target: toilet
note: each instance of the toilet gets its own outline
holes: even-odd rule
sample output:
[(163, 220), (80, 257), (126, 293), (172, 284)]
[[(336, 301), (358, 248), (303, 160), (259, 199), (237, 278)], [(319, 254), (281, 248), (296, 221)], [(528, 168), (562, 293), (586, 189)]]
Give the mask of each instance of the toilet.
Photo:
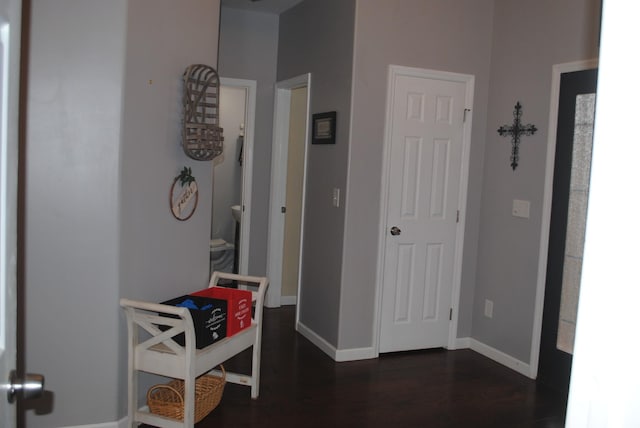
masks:
[(210, 264), (211, 272), (215, 271), (233, 273), (234, 261), (234, 252), (235, 248), (234, 244), (229, 243), (220, 238), (210, 240)]

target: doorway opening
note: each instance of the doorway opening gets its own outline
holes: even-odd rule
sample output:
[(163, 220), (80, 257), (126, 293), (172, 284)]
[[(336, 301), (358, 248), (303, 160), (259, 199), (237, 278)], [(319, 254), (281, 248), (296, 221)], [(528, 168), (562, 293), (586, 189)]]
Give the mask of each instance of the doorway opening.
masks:
[[(539, 376), (540, 360), (543, 347), (550, 348), (543, 343), (549, 343), (549, 338), (543, 337), (543, 320), (546, 324), (552, 315), (555, 319), (556, 327), (552, 327), (552, 335), (556, 335), (559, 318), (561, 289), (556, 290), (556, 308), (553, 315), (549, 314), (550, 304), (546, 290), (548, 278), (548, 265), (552, 263), (550, 247), (552, 225), (554, 221), (552, 217), (552, 207), (557, 206), (558, 198), (565, 206), (565, 211), (568, 205), (569, 193), (560, 199), (554, 181), (554, 170), (558, 161), (557, 152), (558, 131), (562, 125), (559, 121), (559, 115), (561, 92), (561, 84), (563, 77), (575, 73), (596, 69), (598, 65), (598, 60), (590, 60), (554, 65), (552, 71), (552, 82), (545, 182), (542, 214), (540, 250), (534, 319), (530, 363), (530, 377), (535, 379)], [(567, 387), (570, 375), (571, 359), (567, 352), (565, 358), (561, 355), (563, 351), (558, 351), (561, 361), (556, 362), (558, 367), (562, 366)], [(564, 250), (566, 236), (563, 232), (560, 240), (562, 248), (560, 249), (559, 276), (562, 282)], [(566, 154), (568, 158), (566, 167), (569, 176), (571, 172), (572, 155), (570, 151)], [(565, 296), (570, 298), (569, 305), (577, 307), (578, 294), (571, 296)], [(596, 90), (595, 81), (593, 87), (587, 92), (595, 94)], [(566, 232), (566, 217), (562, 227)], [(564, 312), (568, 308), (565, 297)], [(569, 139), (573, 138), (573, 128), (570, 135)], [(576, 98), (572, 106), (576, 108)], [(555, 344), (551, 344), (551, 348), (557, 348)], [(586, 210), (586, 197), (583, 205)], [(574, 144), (570, 141), (570, 150)], [(583, 237), (584, 227), (581, 227)], [(549, 326), (545, 329), (549, 332)], [(556, 343), (555, 338), (551, 342)]]
[[(310, 73), (276, 83), (275, 94), (274, 125), (271, 168), (271, 182), (270, 213), (268, 239), (267, 272), (270, 282), (266, 300), (266, 307), (278, 307), (284, 304), (296, 304), (300, 293), (300, 271), (304, 224), (304, 209), (309, 121), (309, 111), (311, 87), (311, 78)], [(299, 315), (296, 309), (296, 325)]]
[(220, 82), (220, 121), (224, 137), (224, 153), (213, 161), (213, 186), (210, 253), (210, 271), (215, 270), (248, 274), (248, 257), (250, 244), (253, 155), (257, 81), (221, 77)]

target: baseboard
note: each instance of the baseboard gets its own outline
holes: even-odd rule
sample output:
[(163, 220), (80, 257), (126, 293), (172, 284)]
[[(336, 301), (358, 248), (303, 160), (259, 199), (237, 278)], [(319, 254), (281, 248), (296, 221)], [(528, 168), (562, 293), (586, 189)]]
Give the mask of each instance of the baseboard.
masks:
[(280, 302), (282, 306), (292, 305), (296, 305), (297, 303), (297, 296), (281, 296)]
[(378, 356), (372, 347), (345, 349), (337, 349), (302, 323), (298, 321), (296, 328), (297, 331), (335, 361), (340, 362), (352, 361), (377, 358)]
[(472, 338), (469, 338), (470, 349), (511, 369), (531, 379), (530, 367), (529, 364), (523, 362), (503, 352), (489, 346)]
[(354, 361), (361, 360), (377, 358), (378, 356), (372, 347), (365, 348), (340, 349), (336, 351), (336, 356), (335, 360), (338, 362)]
[(297, 330), (300, 334), (306, 338), (326, 354), (334, 360), (336, 360), (337, 350), (334, 346), (329, 343), (324, 339), (318, 335), (312, 330), (302, 323), (298, 321), (297, 326)]
[(128, 425), (128, 419), (129, 418), (125, 417), (120, 420), (115, 422), (110, 422), (97, 424), (81, 425), (61, 427), (62, 428), (126, 428)]
[(462, 338), (456, 338), (455, 343), (455, 349), (467, 349), (471, 348), (471, 338), (469, 337), (466, 337)]

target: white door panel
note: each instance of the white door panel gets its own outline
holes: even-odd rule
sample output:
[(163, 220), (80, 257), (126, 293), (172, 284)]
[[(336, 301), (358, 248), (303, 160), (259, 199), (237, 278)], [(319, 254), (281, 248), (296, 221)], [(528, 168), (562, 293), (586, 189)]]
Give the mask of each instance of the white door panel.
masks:
[(0, 0), (0, 7), (0, 426), (9, 428), (16, 426), (16, 404), (10, 404), (7, 399), (8, 381), (10, 373), (16, 366), (16, 280), (17, 246), (17, 176), (18, 154), (18, 112), (21, 5), (21, 0)]
[[(388, 182), (384, 268), (380, 340), (380, 351), (385, 352), (446, 346), (449, 334), (449, 321), (454, 275), (454, 267), (461, 170), (463, 151), (463, 121), (465, 106), (466, 84), (463, 82), (399, 75), (391, 83), (395, 87), (391, 104), (389, 175)], [(392, 227), (397, 227), (401, 232), (397, 235), (390, 234)]]

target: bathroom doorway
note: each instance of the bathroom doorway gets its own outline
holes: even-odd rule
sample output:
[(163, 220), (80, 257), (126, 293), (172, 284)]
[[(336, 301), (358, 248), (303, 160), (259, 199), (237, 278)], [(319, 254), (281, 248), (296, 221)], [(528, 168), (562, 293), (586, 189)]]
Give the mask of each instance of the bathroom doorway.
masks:
[(267, 264), (267, 272), (270, 282), (265, 305), (269, 307), (278, 307), (282, 305), (296, 305), (300, 291), (300, 275), (301, 251), (303, 239), (304, 205), (305, 194), (307, 146), (309, 133), (309, 99), (311, 91), (311, 74), (305, 74), (276, 84), (275, 93), (274, 134), (272, 149), (270, 210)]
[(224, 141), (224, 153), (213, 161), (213, 185), (210, 252), (210, 271), (216, 270), (248, 274), (248, 258), (250, 242), (251, 197), (256, 93), (257, 81), (221, 77), (220, 82), (220, 125), (223, 129)]

